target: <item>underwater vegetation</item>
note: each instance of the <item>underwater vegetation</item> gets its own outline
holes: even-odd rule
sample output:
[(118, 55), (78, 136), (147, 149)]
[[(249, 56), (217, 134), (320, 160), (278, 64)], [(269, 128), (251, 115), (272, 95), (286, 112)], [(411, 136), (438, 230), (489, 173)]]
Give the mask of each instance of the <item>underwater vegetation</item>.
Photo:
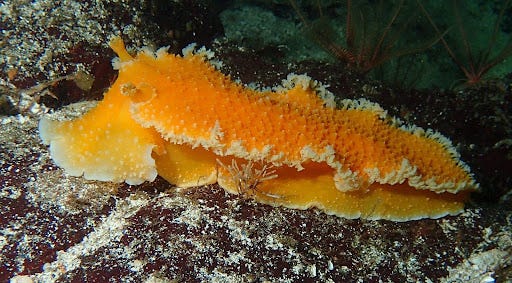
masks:
[[(461, 80), (464, 86), (474, 86), (492, 77), (499, 77), (500, 70), (491, 75), (493, 69), (502, 69), (501, 73), (506, 72), (505, 60), (512, 55), (512, 41), (510, 36), (502, 31), (503, 24), (510, 1), (505, 1), (497, 11), (488, 7), (484, 16), (475, 17), (472, 5), (452, 1), (449, 5), (444, 4), (422, 3), (418, 1), (344, 1), (332, 3), (316, 2), (316, 11), (302, 10), (298, 1), (288, 0), (302, 24), (304, 32), (310, 40), (314, 41), (338, 61), (355, 71), (404, 88), (417, 87), (422, 76), (449, 70), (450, 75), (442, 74), (432, 75), (433, 80), (453, 78), (449, 83), (440, 82), (430, 84), (441, 86), (460, 85)], [(440, 48), (437, 43), (441, 44), (452, 61), (447, 64), (456, 64), (453, 69), (444, 66), (446, 58), (439, 58)], [(443, 10), (442, 17), (437, 14)]]
[[(462, 159), (467, 162), (487, 197), (489, 206), (473, 196), (464, 213), (458, 216), (407, 222), (355, 220), (329, 216), (316, 210), (295, 210), (262, 205), (250, 199), (256, 194), (279, 201), (279, 195), (263, 191), (265, 183), (279, 181), (283, 174), (270, 164), (212, 159), (212, 165), (223, 171), (239, 195), (227, 194), (220, 186), (212, 184), (182, 191), (161, 177), (137, 186), (89, 181), (67, 175), (55, 165), (37, 135), (36, 123), (39, 112), (28, 118), (24, 112), (30, 104), (15, 103), (21, 115), (1, 116), (0, 169), (0, 220), (3, 232), (0, 259), (0, 282), (21, 280), (47, 282), (163, 281), (176, 282), (215, 281), (322, 282), (385, 281), (512, 282), (510, 227), (512, 187), (511, 99), (510, 88), (503, 92), (489, 83), (455, 92), (450, 90), (404, 91), (372, 81), (372, 76), (395, 74), (377, 71), (413, 67), (414, 60), (426, 69), (436, 65), (452, 72), (448, 85), (461, 73), (440, 42), (421, 52), (391, 59), (362, 75), (340, 63), (300, 62), (298, 46), (291, 40), (277, 42), (300, 22), (287, 0), (251, 0), (283, 3), (279, 11), (259, 8), (259, 14), (243, 2), (246, 9), (231, 8), (242, 15), (230, 23), (241, 25), (239, 19), (253, 20), (247, 15), (269, 15), (252, 25), (266, 31), (251, 33), (260, 38), (275, 35), (267, 40), (248, 40), (242, 32), (240, 39), (263, 44), (250, 49), (231, 39), (204, 39), (224, 64), (221, 71), (236, 80), (271, 86), (291, 72), (308, 75), (330, 85), (328, 89), (341, 98), (357, 99), (362, 96), (380, 104), (391, 115), (425, 128), (432, 128), (451, 138)], [(59, 120), (76, 116), (78, 107), (84, 111), (114, 83), (118, 71), (111, 70), (112, 51), (106, 49), (107, 38), (123, 30), (123, 38), (133, 46), (170, 46), (170, 51), (190, 42), (189, 35), (204, 35), (203, 28), (211, 28), (204, 19), (215, 19), (210, 10), (194, 9), (194, 13), (179, 13), (182, 9), (168, 9), (157, 4), (188, 8), (191, 1), (59, 1), (3, 1), (0, 7), (12, 7), (8, 24), (3, 50), (9, 56), (0, 56), (0, 67), (9, 74), (8, 95), (37, 95), (36, 88), (52, 94), (41, 96), (41, 111), (56, 111), (51, 117)], [(442, 4), (450, 15), (451, 1), (424, 1), (424, 5), (452, 48), (456, 45), (449, 37), (458, 33), (453, 18), (444, 20), (438, 12)], [(419, 26), (411, 19), (406, 30), (429, 29), (424, 33), (398, 35), (399, 48), (407, 37), (428, 34), (435, 40), (437, 34), (427, 19)], [(343, 0), (329, 0), (334, 10), (322, 3), (323, 17), (344, 20)], [(95, 80), (88, 91), (76, 86), (75, 64), (80, 64)], [(396, 21), (405, 21), (414, 1), (404, 1)], [(501, 21), (502, 31), (512, 28), (509, 4)], [(335, 22), (336, 43), (343, 47), (343, 22)], [(506, 62), (501, 62), (484, 75), (484, 80), (506, 69)], [(307, 42), (306, 47), (318, 47), (299, 32), (295, 42)], [(399, 73), (433, 78), (413, 69)], [(308, 19), (318, 18), (315, 7), (305, 15)], [(481, 1), (488, 7), (505, 1)], [(469, 37), (473, 39), (474, 28), (466, 25)], [(127, 85), (124, 89), (128, 95), (137, 90)], [(158, 9), (140, 10), (141, 3)], [(489, 10), (496, 16), (502, 5)], [(319, 48), (310, 52), (329, 56)], [(509, 84), (512, 76), (498, 76)], [(305, 0), (296, 0), (304, 11)], [(270, 27), (282, 27), (283, 34), (278, 31)], [(415, 15), (426, 17), (420, 9)], [(382, 20), (385, 27), (391, 19)], [(393, 81), (402, 82), (401, 76)]]
[(391, 6), (383, 0), (376, 4), (362, 2), (354, 3), (350, 0), (346, 1), (344, 43), (342, 44), (337, 43), (335, 30), (324, 15), (320, 3), (318, 7), (319, 18), (313, 21), (307, 20), (294, 0), (290, 0), (290, 3), (301, 19), (305, 26), (306, 33), (339, 60), (346, 63), (350, 67), (362, 72), (366, 73), (390, 60), (421, 51), (435, 43), (435, 40), (425, 41), (416, 46), (406, 46), (400, 43), (400, 35), (406, 31), (414, 14), (404, 15), (405, 5), (403, 0), (397, 4)]
[[(509, 5), (510, 0), (505, 1), (496, 18), (492, 30), (488, 30), (488, 35), (486, 40), (476, 41), (473, 33), (476, 29), (472, 29), (470, 25), (471, 21), (467, 11), (461, 9), (462, 5), (455, 0), (452, 3), (453, 18), (455, 22), (453, 27), (454, 31), (445, 36), (441, 36), (440, 41), (455, 64), (458, 66), (465, 76), (464, 84), (470, 86), (480, 84), (488, 79), (487, 75), (491, 69), (502, 63), (512, 55), (512, 37), (508, 35), (505, 43), (500, 43), (500, 36), (502, 36), (500, 27), (504, 18), (504, 14)], [(420, 1), (417, 1), (422, 10), (437, 33), (441, 35), (441, 31)], [(486, 34), (482, 32), (482, 35)], [(471, 34), (471, 40), (469, 34)]]

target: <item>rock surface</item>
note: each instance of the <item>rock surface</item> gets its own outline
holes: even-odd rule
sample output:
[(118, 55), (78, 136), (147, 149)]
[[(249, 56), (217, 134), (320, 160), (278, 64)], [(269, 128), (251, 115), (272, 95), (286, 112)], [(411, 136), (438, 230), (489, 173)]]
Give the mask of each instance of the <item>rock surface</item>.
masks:
[[(137, 186), (89, 181), (67, 175), (53, 163), (38, 136), (37, 125), (40, 116), (51, 108), (57, 109), (72, 102), (86, 101), (66, 106), (55, 115), (61, 118), (73, 117), (91, 107), (116, 75), (109, 65), (113, 54), (106, 46), (109, 38), (121, 32), (129, 45), (169, 45), (176, 52), (193, 38), (209, 44), (222, 28), (209, 10), (192, 0), (177, 1), (137, 0), (81, 1), (20, 0), (0, 2), (0, 28), (3, 37), (0, 41), (0, 243), (0, 282), (199, 282), (443, 282), (512, 282), (512, 234), (510, 117), (512, 108), (510, 75), (501, 83), (483, 88), (455, 92), (433, 90), (426, 92), (394, 90), (351, 73), (339, 65), (312, 63), (285, 64), (280, 60), (286, 50), (285, 45), (266, 46), (258, 50), (249, 50), (229, 41), (216, 42), (214, 50), (225, 64), (222, 71), (244, 82), (272, 86), (291, 72), (306, 73), (326, 84), (340, 98), (366, 98), (379, 103), (393, 115), (418, 126), (435, 128), (452, 139), (482, 185), (484, 193), (459, 216), (399, 223), (384, 221), (349, 220), (327, 215), (315, 210), (300, 211), (268, 206), (228, 194), (215, 185), (184, 190), (177, 188), (161, 179)], [(90, 89), (81, 89), (74, 74), (78, 71), (88, 73), (94, 80)], [(171, 11), (184, 17), (166, 17)]]
[[(37, 119), (23, 116), (9, 116), (0, 119), (0, 187), (0, 263), (0, 281), (31, 282), (104, 282), (109, 280), (131, 282), (351, 282), (359, 280), (366, 282), (391, 281), (398, 282), (435, 281), (454, 282), (479, 282), (495, 278), (503, 282), (510, 279), (512, 220), (510, 212), (493, 208), (471, 207), (459, 216), (398, 223), (386, 221), (349, 220), (327, 215), (313, 209), (304, 211), (268, 206), (227, 194), (215, 185), (182, 190), (160, 179), (138, 186), (88, 181), (67, 175), (53, 164), (37, 133)], [(90, 107), (91, 101), (67, 106), (59, 115), (70, 117)]]

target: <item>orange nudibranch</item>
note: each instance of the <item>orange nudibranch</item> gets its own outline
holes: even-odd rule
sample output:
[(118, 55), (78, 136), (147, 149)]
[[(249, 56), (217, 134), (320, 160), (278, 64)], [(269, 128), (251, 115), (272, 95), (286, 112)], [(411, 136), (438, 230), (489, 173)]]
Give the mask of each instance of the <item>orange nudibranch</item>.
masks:
[(344, 100), (336, 103), (332, 94), (320, 84), (305, 75), (289, 75), (282, 85), (266, 90), (258, 90), (236, 83), (216, 69), (211, 52), (201, 49), (185, 48), (182, 56), (167, 53), (164, 48), (154, 52), (144, 49), (134, 56), (127, 52), (121, 39), (116, 37), (110, 44), (119, 57), (113, 62), (120, 75), (96, 107), (81, 117), (70, 121), (54, 121), (47, 118), (40, 119), (39, 130), (43, 142), (50, 145), (50, 153), (55, 163), (71, 175), (89, 179), (137, 184), (155, 179), (158, 174), (179, 187), (193, 187), (217, 182), (228, 192), (246, 194), (263, 203), (301, 209), (315, 207), (327, 213), (349, 218), (384, 219), (403, 221), (424, 218), (434, 218), (460, 213), (470, 193), (478, 187), (471, 174), (448, 139), (434, 131), (406, 125), (391, 117), (378, 105), (365, 100)]

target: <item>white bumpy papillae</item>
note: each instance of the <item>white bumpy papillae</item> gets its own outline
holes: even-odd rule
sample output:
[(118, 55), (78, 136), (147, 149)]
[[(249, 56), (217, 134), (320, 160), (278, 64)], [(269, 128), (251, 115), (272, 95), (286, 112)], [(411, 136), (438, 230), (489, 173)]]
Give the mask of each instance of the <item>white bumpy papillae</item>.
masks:
[[(130, 185), (137, 185), (147, 181), (154, 181), (157, 175), (155, 161), (151, 155), (155, 145), (134, 140), (134, 144), (140, 149), (136, 152), (128, 153), (122, 158), (109, 158), (109, 149), (107, 146), (103, 149), (95, 152), (94, 154), (82, 156), (73, 151), (73, 139), (61, 128), (64, 122), (56, 121), (43, 117), (40, 121), (39, 126), (40, 137), (45, 144), (50, 145), (50, 154), (56, 165), (64, 169), (67, 174), (73, 176), (82, 176), (86, 179), (90, 180), (120, 182), (125, 182)], [(134, 165), (128, 166), (130, 170), (125, 170), (127, 162)]]

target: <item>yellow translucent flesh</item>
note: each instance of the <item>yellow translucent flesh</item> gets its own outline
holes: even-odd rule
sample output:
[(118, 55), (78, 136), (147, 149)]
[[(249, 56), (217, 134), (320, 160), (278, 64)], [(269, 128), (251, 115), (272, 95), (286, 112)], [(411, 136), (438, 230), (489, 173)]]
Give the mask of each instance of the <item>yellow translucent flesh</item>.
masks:
[[(349, 192), (341, 192), (335, 188), (333, 178), (333, 170), (326, 164), (311, 162), (304, 164), (304, 170), (299, 171), (295, 168), (285, 166), (278, 168), (274, 168), (277, 177), (259, 182), (252, 180), (257, 185), (246, 191), (241, 191), (237, 184), (237, 180), (240, 176), (233, 175), (225, 169), (232, 165), (230, 156), (220, 157), (202, 148), (193, 149), (186, 145), (177, 145), (169, 143), (165, 145), (166, 154), (156, 157), (158, 173), (168, 181), (183, 187), (190, 187), (217, 182), (229, 192), (234, 193), (241, 193), (248, 197), (254, 197), (257, 201), (272, 205), (298, 209), (318, 208), (327, 213), (348, 218), (385, 219), (397, 221), (404, 221), (428, 217), (435, 218), (460, 213), (464, 206), (464, 202), (467, 198), (467, 193), (443, 193), (439, 194), (426, 190), (417, 190), (405, 184), (395, 185), (386, 185), (374, 184), (367, 188)], [(236, 159), (237, 168), (241, 169), (247, 161)], [(253, 170), (262, 169), (261, 164), (255, 163)]]

